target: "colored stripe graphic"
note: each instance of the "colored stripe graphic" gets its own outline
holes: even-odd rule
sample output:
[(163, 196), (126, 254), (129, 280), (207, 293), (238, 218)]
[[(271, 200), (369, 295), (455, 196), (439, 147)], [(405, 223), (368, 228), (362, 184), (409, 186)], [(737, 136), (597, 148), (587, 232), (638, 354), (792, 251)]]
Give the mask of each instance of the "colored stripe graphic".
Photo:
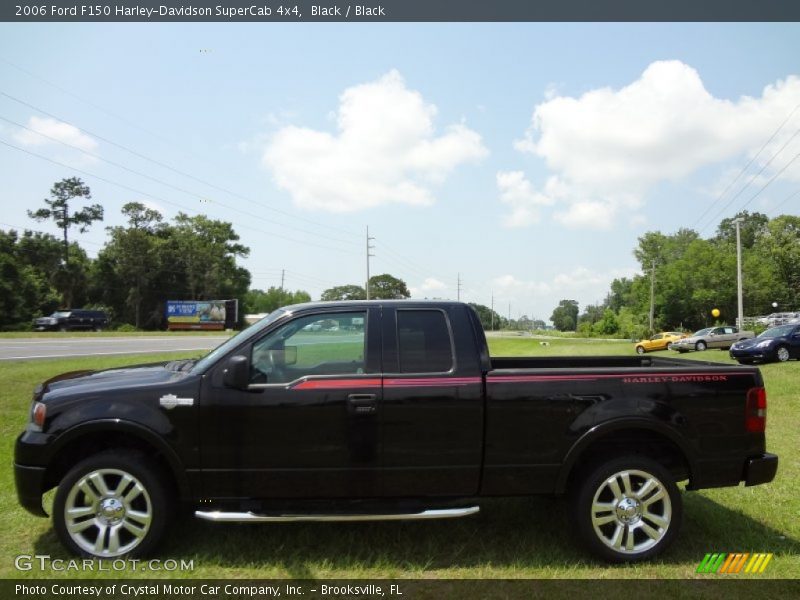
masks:
[(707, 553), (697, 568), (696, 573), (737, 574), (744, 573), (759, 574), (764, 572), (773, 555), (772, 553)]

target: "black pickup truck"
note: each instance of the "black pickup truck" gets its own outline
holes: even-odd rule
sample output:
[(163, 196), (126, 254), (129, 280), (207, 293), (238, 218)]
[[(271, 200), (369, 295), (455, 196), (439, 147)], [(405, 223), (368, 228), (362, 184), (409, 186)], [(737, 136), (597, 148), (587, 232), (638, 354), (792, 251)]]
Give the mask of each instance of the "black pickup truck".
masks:
[(377, 301), (303, 304), (279, 309), (201, 358), (110, 370), (63, 373), (35, 389), (28, 426), (16, 442), (15, 471), (19, 502), (32, 513), (45, 517), (41, 494), (58, 485), (53, 508), (54, 526), (62, 542), (75, 553), (102, 558), (151, 553), (179, 505), (191, 508), (197, 518), (220, 522), (262, 522), (447, 518), (474, 514), (482, 497), (567, 494), (569, 519), (578, 538), (596, 555), (611, 561), (639, 561), (663, 551), (677, 536), (683, 514), (678, 482), (688, 480), (687, 489), (762, 484), (775, 478), (778, 457), (765, 451), (766, 397), (759, 369), (669, 358), (631, 357), (534, 358), (490, 358), (480, 322), (470, 306), (452, 302)]

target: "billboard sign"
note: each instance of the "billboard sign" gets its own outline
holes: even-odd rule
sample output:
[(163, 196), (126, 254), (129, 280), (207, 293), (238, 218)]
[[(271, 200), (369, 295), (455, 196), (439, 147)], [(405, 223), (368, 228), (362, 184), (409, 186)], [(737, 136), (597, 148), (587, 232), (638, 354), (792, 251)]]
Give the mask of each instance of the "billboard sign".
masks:
[[(230, 321), (226, 304), (226, 300), (195, 300), (191, 301), (166, 301), (166, 314), (168, 329), (221, 330), (226, 328), (226, 324)], [(234, 321), (235, 317), (230, 315)]]

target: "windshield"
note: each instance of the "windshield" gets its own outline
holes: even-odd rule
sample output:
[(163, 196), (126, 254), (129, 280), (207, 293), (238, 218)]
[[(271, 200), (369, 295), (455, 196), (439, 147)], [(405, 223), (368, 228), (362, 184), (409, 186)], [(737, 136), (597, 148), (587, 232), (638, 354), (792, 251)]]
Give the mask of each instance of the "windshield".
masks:
[(761, 333), (758, 337), (761, 338), (773, 338), (787, 336), (795, 326), (794, 324), (790, 324), (771, 328)]
[(58, 312), (54, 312), (51, 316), (53, 318), (65, 318), (70, 316), (71, 312), (67, 311), (56, 311)]
[(706, 328), (698, 331), (693, 334), (693, 336), (701, 336), (706, 335), (714, 328)]
[(229, 339), (218, 346), (196, 363), (191, 370), (194, 373), (202, 372), (214, 363), (217, 359), (244, 342), (260, 333), (266, 327), (287, 313), (285, 309), (278, 309), (255, 323)]

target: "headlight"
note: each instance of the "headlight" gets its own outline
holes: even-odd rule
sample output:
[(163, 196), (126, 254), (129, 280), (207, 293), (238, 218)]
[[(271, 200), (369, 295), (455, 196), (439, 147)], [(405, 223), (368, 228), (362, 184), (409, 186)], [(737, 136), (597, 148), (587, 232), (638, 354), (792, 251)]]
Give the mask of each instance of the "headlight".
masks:
[(46, 417), (46, 405), (41, 402), (34, 402), (31, 407), (30, 420), (30, 427), (33, 431), (42, 432)]
[(755, 346), (758, 348), (765, 348), (772, 344), (772, 340), (765, 340), (760, 342)]

